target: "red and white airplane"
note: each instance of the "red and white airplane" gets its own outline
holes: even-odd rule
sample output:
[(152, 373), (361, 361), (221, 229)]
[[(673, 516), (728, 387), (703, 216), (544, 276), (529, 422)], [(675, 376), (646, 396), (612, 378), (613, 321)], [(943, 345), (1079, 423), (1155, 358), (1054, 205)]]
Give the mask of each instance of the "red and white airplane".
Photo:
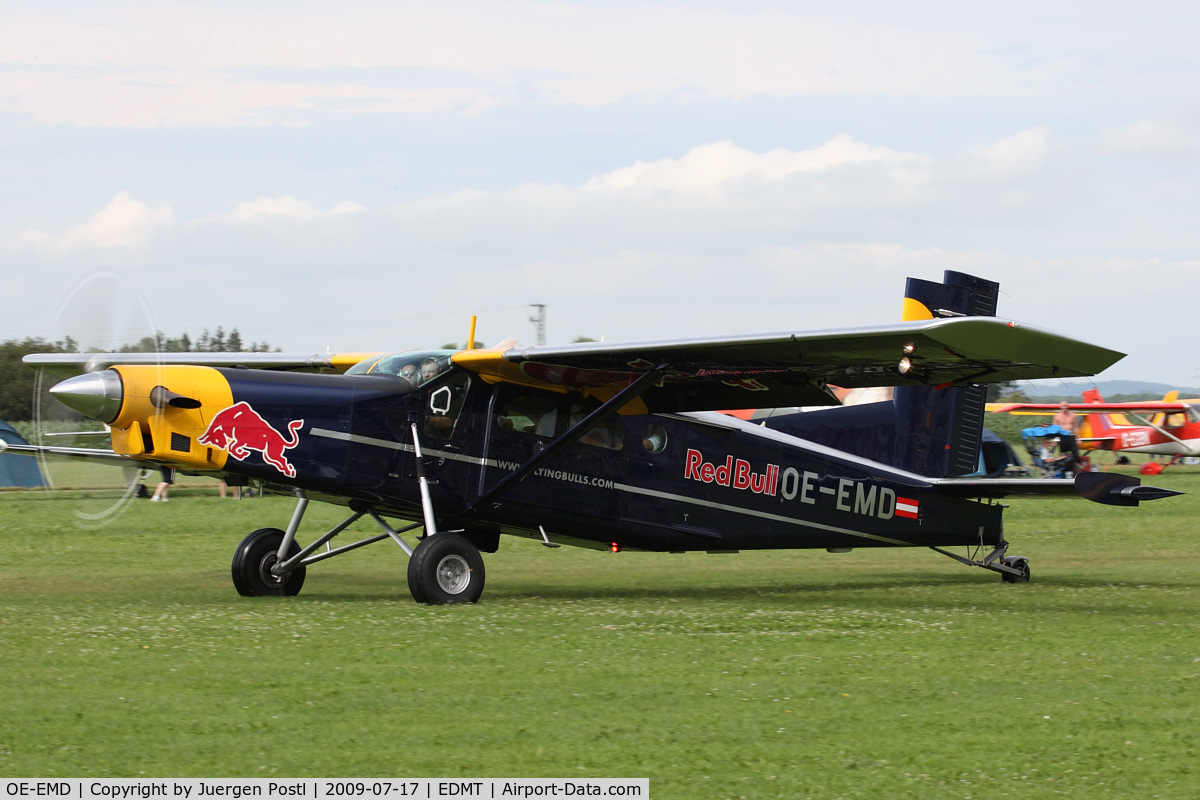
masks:
[(1054, 404), (1020, 403), (987, 405), (989, 411), (1022, 415), (1049, 415), (1067, 409), (1082, 417), (1077, 439), (1079, 449), (1189, 457), (1200, 457), (1200, 410), (1194, 405), (1200, 401), (1179, 401), (1177, 392), (1169, 392), (1163, 401), (1146, 401), (1115, 403), (1104, 402), (1099, 391), (1092, 389), (1082, 393), (1084, 403)]

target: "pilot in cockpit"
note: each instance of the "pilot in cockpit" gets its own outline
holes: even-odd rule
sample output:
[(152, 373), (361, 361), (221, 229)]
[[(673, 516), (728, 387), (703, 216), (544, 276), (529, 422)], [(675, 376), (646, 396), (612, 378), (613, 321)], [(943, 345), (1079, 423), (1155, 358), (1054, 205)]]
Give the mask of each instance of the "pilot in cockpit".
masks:
[(441, 370), (437, 359), (430, 357), (421, 362), (419, 381), (422, 384), (437, 377)]

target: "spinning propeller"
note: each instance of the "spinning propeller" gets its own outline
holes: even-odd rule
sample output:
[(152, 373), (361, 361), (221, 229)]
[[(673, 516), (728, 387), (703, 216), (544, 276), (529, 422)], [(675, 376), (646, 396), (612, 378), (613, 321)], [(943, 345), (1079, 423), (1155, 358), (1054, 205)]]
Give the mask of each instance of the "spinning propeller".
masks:
[[(122, 348), (156, 341), (157, 327), (147, 301), (140, 292), (132, 291), (111, 271), (102, 270), (86, 274), (67, 290), (53, 317), (51, 340), (74, 342), (78, 352), (115, 352)], [(49, 487), (56, 491), (70, 491), (76, 499), (75, 517), (80, 524), (87, 527), (101, 527), (116, 518), (138, 495), (144, 470), (134, 467), (116, 470), (110, 466), (83, 460), (64, 460), (39, 456), (39, 464)], [(35, 382), (33, 409), (35, 443), (42, 446), (72, 446), (108, 450), (111, 446), (108, 432), (99, 425), (72, 411), (55, 397), (69, 391), (71, 408), (81, 408), (80, 382), (60, 389), (64, 378), (39, 369)], [(106, 393), (93, 387), (84, 391), (83, 403), (104, 404)], [(80, 376), (84, 385), (102, 380), (98, 372)]]

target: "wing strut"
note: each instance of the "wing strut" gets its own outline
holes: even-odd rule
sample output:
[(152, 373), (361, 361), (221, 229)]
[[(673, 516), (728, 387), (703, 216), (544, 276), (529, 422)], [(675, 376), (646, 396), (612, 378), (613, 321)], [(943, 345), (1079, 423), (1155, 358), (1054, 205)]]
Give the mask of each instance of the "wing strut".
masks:
[(1126, 412), (1126, 416), (1131, 417), (1146, 426), (1151, 428), (1187, 449), (1187, 445), (1178, 437), (1174, 435), (1161, 426), (1156, 424), (1139, 412)]
[(478, 506), (493, 501), (513, 488), (545, 463), (611, 417), (630, 401), (639, 397), (660, 380), (669, 368), (665, 363), (643, 374), (524, 463), (516, 471), (505, 476), (492, 488), (483, 494), (467, 507), (463, 513), (468, 513)]

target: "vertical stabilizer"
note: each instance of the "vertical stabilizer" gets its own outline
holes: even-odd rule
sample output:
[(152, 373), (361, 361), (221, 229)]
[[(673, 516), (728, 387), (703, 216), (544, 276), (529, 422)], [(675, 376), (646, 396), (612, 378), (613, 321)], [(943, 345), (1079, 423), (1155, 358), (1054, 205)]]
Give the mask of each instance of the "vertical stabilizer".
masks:
[[(1079, 436), (1083, 439), (1094, 438), (1099, 440), (1114, 436), (1112, 418), (1109, 414), (1100, 413), (1084, 415), (1080, 426)], [(1097, 388), (1082, 391), (1082, 398), (1085, 403), (1104, 403), (1101, 393)]]
[[(986, 386), (945, 387), (911, 386), (895, 388), (892, 401), (796, 413), (774, 413), (762, 422), (767, 427), (930, 477), (954, 477), (974, 473), (978, 468), (985, 406)], [(904, 321), (961, 316), (995, 316), (999, 283), (948, 270), (942, 283), (909, 278), (903, 305)]]
[[(962, 387), (896, 387), (893, 401), (896, 421), (892, 464), (907, 470), (932, 477), (956, 477), (976, 472), (978, 465), (986, 396), (986, 386), (975, 385)], [(910, 278), (906, 285), (903, 313), (904, 320), (913, 320), (963, 316), (996, 316), (998, 283), (953, 271), (945, 271), (943, 284)]]

